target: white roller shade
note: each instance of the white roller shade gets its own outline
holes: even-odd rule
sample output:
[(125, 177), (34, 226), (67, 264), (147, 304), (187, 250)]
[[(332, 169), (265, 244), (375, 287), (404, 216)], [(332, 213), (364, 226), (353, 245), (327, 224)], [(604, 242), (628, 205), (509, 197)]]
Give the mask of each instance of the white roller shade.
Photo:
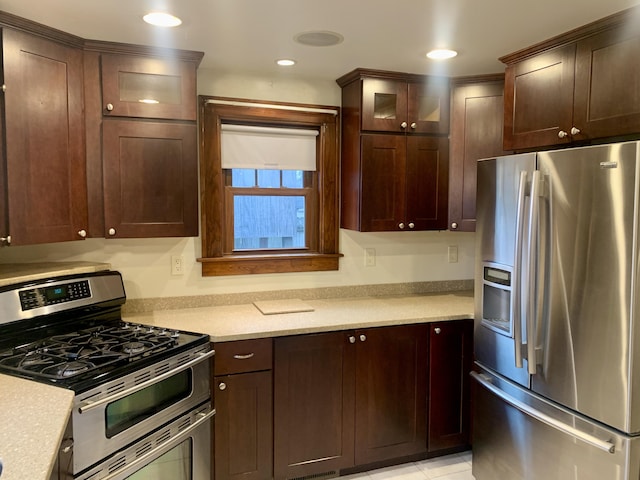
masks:
[(319, 132), (314, 130), (222, 124), (221, 143), (222, 168), (227, 169), (238, 168), (316, 171), (316, 138)]

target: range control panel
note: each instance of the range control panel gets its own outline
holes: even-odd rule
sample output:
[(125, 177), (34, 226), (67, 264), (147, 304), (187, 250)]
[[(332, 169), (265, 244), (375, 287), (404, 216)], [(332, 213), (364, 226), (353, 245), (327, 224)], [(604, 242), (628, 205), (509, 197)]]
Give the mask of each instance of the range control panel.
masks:
[(73, 282), (46, 286), (20, 291), (19, 294), (21, 306), (23, 311), (82, 299), (91, 297), (91, 291), (87, 280)]

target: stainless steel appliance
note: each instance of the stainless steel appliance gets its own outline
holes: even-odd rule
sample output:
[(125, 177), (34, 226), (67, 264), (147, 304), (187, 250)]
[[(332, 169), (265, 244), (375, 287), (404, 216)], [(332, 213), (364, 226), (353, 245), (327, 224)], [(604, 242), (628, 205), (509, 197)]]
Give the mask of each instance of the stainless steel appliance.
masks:
[(206, 335), (123, 322), (120, 309), (126, 298), (122, 278), (118, 272), (107, 271), (90, 274), (52, 278), (0, 288), (0, 372), (56, 385), (73, 390), (75, 394), (72, 415), (61, 447), (54, 478), (89, 480), (151, 479), (156, 480), (207, 480), (211, 478), (211, 419), (215, 412), (211, 406), (209, 358), (214, 354)]
[(627, 142), (614, 144), (518, 155), (478, 161), (475, 328), (474, 332), (477, 367), (474, 378), (473, 474), (477, 480), (557, 479), (600, 480), (639, 479), (640, 475), (640, 308), (640, 142)]

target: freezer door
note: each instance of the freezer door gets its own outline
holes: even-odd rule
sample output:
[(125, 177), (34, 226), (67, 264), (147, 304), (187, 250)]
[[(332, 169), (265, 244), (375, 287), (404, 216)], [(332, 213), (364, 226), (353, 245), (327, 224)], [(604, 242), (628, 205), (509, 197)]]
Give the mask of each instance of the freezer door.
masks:
[(538, 264), (539, 301), (536, 335), (537, 361), (536, 374), (532, 376), (532, 389), (544, 396), (603, 423), (625, 432), (640, 432), (638, 408), (632, 408), (631, 342), (633, 338), (631, 302), (635, 259), (637, 214), (633, 210), (637, 203), (638, 178), (637, 142), (624, 143), (542, 153), (538, 153), (538, 167), (541, 173), (540, 216), (540, 244), (534, 262)]
[(473, 474), (476, 480), (539, 480), (634, 480), (640, 477), (640, 439), (622, 435), (554, 405), (509, 382), (485, 371), (475, 377), (474, 385), (473, 466)]
[[(516, 264), (516, 257), (525, 258), (529, 255), (521, 244), (516, 246), (519, 204), (526, 213), (529, 202), (527, 186), (535, 166), (536, 155), (532, 153), (480, 160), (477, 167), (476, 238), (475, 301), (475, 325), (474, 332), (475, 354), (478, 361), (521, 384), (528, 387), (529, 381), (526, 360), (516, 361), (516, 349), (524, 341), (521, 311), (518, 307), (517, 297), (522, 273)], [(520, 225), (525, 225), (522, 218)]]

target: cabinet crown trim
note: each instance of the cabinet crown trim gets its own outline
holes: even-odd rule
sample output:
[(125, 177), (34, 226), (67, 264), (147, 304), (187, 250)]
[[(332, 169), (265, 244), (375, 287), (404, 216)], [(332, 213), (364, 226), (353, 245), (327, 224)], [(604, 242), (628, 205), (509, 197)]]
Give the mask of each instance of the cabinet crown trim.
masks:
[(369, 78), (387, 79), (414, 82), (421, 82), (427, 79), (435, 80), (440, 79), (445, 82), (449, 82), (449, 77), (438, 75), (417, 74), (361, 68), (357, 68), (335, 80), (340, 87), (343, 87), (354, 81)]
[(640, 5), (638, 5), (603, 18), (561, 34), (520, 50), (503, 56), (498, 59), (503, 63), (509, 65), (517, 63), (527, 58), (557, 47), (568, 44), (619, 26), (627, 22), (634, 21), (640, 14)]

